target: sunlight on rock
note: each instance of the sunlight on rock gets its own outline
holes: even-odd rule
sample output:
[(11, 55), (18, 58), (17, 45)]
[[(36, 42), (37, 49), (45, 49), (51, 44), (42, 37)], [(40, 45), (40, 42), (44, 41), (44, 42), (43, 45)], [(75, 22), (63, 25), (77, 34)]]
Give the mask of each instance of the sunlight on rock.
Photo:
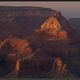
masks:
[(57, 74), (61, 74), (65, 73), (66, 69), (66, 64), (64, 64), (60, 57), (57, 57), (54, 62), (54, 65), (55, 71)]
[(18, 59), (16, 62), (15, 71), (18, 72), (19, 72), (20, 68), (20, 61)]
[(61, 24), (57, 18), (53, 16), (50, 17), (42, 24), (40, 29), (35, 30), (35, 31), (40, 33), (41, 31), (44, 36), (45, 34), (49, 37), (53, 38), (57, 40), (63, 40), (68, 38), (68, 34), (67, 34), (66, 30), (64, 30), (62, 26), (61, 25)]

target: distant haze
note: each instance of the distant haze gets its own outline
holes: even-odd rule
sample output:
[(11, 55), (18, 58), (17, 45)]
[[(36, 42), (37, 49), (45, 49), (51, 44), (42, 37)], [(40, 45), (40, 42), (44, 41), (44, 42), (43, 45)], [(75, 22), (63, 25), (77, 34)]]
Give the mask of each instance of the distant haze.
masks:
[(51, 8), (52, 9), (61, 11), (61, 12), (63, 15), (64, 16), (68, 18), (80, 18), (80, 2), (75, 2), (77, 1), (74, 2), (72, 2), (68, 1), (70, 2), (66, 1), (65, 2), (63, 1), (43, 1), (45, 2), (41, 1), (43, 2), (39, 1), (23, 1), (19, 2), (17, 1), (11, 2), (13, 1), (9, 2), (11, 1), (3, 1), (5, 2), (0, 2), (0, 6), (27, 6), (40, 7)]

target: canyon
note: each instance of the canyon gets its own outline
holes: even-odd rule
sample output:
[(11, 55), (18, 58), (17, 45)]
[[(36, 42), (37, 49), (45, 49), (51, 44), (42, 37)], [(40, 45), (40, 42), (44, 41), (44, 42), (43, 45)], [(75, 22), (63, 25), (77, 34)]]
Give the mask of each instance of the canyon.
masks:
[[(34, 7), (0, 7), (0, 34), (0, 57), (0, 66), (2, 70), (0, 70), (0, 71), (2, 74), (0, 75), (1, 77), (5, 75), (9, 74), (7, 77), (13, 73), (14, 72), (19, 77), (48, 77), (52, 74), (54, 74), (50, 77), (54, 76), (52, 77), (75, 77), (80, 76), (79, 69), (77, 65), (71, 63), (72, 60), (76, 61), (75, 59), (78, 57), (80, 57), (79, 43), (80, 39), (77, 35), (77, 34), (74, 28), (71, 27), (67, 19), (62, 15), (60, 11), (53, 10), (48, 8)], [(77, 72), (76, 73), (72, 67), (74, 67)], [(20, 70), (16, 73), (16, 71), (14, 71), (18, 69)], [(52, 66), (55, 65), (56, 67)], [(61, 72), (56, 72), (59, 71)]]

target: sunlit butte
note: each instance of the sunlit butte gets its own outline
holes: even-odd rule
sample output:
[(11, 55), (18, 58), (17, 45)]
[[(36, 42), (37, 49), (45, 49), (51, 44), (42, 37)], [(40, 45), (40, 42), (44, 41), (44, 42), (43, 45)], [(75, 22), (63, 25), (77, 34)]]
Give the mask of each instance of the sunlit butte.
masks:
[(53, 17), (48, 18), (41, 26), (41, 30), (45, 31), (50, 35), (54, 37), (58, 40), (59, 39), (67, 39), (68, 37), (67, 32), (64, 30), (63, 29), (61, 26), (61, 25), (57, 18), (56, 18), (52, 16)]

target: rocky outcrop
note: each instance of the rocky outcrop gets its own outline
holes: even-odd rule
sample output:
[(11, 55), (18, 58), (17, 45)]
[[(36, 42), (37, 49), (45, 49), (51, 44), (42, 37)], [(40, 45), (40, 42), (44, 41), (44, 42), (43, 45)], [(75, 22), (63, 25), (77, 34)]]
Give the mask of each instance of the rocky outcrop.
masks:
[(55, 41), (56, 40), (68, 39), (68, 35), (67, 31), (62, 27), (64, 26), (61, 26), (61, 24), (57, 18), (53, 16), (52, 16), (48, 18), (41, 26), (40, 30), (35, 30), (38, 32), (42, 31), (43, 33), (44, 31), (43, 36), (45, 34), (51, 37), (52, 39), (53, 37)]
[(21, 53), (26, 55), (30, 55), (32, 52), (30, 48), (29, 49), (30, 42), (29, 41), (25, 39), (21, 39), (14, 37), (10, 39), (9, 42), (12, 47), (17, 51)]
[[(27, 56), (30, 56), (32, 54), (32, 49), (29, 47), (30, 42), (28, 40), (25, 40), (25, 39), (20, 39), (13, 36), (11, 35), (3, 41), (0, 44), (0, 57), (1, 57), (1, 61), (0, 62), (5, 59), (6, 59), (6, 61), (9, 61), (9, 60), (14, 61), (19, 58), (18, 58), (27, 57)], [(13, 58), (15, 58), (15, 60)], [(13, 59), (13, 60), (12, 59)]]

